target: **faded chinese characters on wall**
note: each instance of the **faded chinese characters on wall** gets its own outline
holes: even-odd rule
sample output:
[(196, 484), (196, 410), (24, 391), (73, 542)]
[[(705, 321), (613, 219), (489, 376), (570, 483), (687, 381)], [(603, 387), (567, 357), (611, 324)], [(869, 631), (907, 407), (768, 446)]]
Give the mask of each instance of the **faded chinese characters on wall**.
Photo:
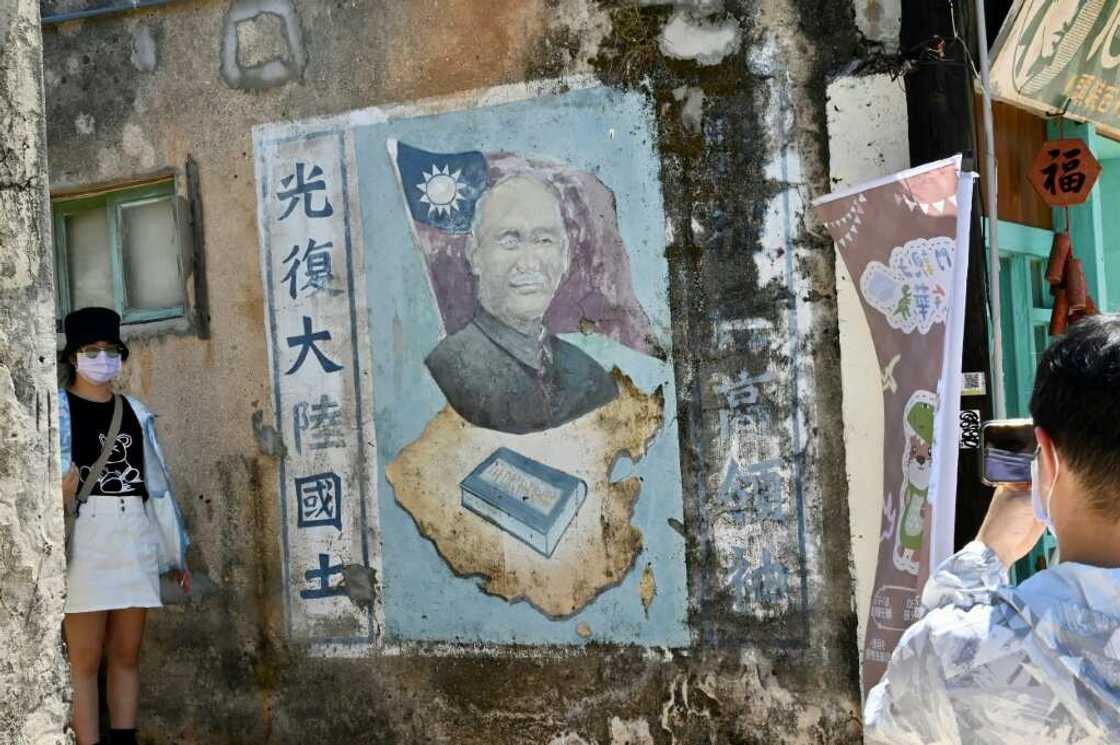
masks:
[[(594, 88), (555, 93), (516, 88), (491, 92), (488, 107), (438, 104), (394, 113), (356, 112), (309, 131), (296, 124), (262, 128), (256, 134), (262, 173), (276, 171), (275, 191), (302, 188), (310, 201), (305, 223), (335, 220), (347, 230), (267, 239), (270, 314), (282, 318), (273, 337), (278, 416), (284, 417), (287, 460), (289, 490), (302, 501), (289, 505), (291, 530), (285, 550), (297, 606), (329, 599), (299, 594), (340, 591), (346, 603), (345, 578), (330, 580), (331, 571), (356, 563), (377, 569), (384, 640), (578, 644), (593, 640), (675, 646), (688, 643), (684, 538), (672, 525), (683, 522), (661, 199), (648, 109), (640, 96)], [(370, 540), (371, 555), (337, 555), (345, 542), (312, 537), (341, 530)], [(336, 147), (335, 161), (312, 157), (321, 140)], [(260, 219), (279, 225), (288, 206), (279, 202)], [(335, 172), (352, 193), (337, 198), (328, 183)], [(318, 512), (335, 493), (342, 519)], [(362, 264), (352, 274), (339, 265), (352, 256)], [(320, 467), (334, 453), (347, 461)]]

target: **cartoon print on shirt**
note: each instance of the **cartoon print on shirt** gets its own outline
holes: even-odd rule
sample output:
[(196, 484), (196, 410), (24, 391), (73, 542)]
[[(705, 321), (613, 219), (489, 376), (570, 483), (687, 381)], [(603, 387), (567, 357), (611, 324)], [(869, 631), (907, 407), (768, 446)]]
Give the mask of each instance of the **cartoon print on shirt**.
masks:
[[(128, 449), (133, 443), (132, 435), (121, 433), (117, 437), (108, 461), (97, 483), (94, 493), (105, 495), (133, 494), (137, 489), (134, 485), (143, 483), (140, 471), (129, 463), (127, 459)], [(83, 482), (90, 476), (91, 466), (81, 466), (80, 471), (80, 476)], [(106, 438), (106, 434), (99, 434), (99, 443), (104, 449)]]

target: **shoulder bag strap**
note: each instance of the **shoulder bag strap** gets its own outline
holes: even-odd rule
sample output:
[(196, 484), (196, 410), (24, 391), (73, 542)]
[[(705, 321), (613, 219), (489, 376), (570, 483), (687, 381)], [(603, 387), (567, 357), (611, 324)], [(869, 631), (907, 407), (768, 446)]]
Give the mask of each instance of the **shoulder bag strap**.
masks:
[(88, 499), (94, 486), (100, 478), (113, 452), (121, 427), (123, 416), (122, 396), (114, 394), (114, 409), (110, 426), (101, 454), (92, 466), (88, 475), (76, 497), (77, 503), (76, 509), (80, 509), (80, 505), (85, 503)]

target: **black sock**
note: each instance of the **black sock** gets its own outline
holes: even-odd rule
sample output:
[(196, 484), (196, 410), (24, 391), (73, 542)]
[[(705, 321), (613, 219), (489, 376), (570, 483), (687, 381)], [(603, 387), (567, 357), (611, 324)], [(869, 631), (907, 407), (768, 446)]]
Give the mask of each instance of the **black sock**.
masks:
[(110, 729), (110, 745), (137, 745), (136, 733), (136, 729)]

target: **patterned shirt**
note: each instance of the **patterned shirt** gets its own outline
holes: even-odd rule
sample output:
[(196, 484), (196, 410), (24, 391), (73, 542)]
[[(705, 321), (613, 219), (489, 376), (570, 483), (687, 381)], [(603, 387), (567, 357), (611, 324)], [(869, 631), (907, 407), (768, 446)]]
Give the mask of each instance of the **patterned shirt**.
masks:
[(1120, 571), (1066, 562), (1035, 575), (1018, 587), (1009, 587), (1006, 572), (994, 552), (976, 540), (945, 561), (923, 589), (924, 617), (908, 629), (895, 651), (882, 681), (870, 691), (865, 708), (865, 742), (870, 744), (911, 745), (1000, 743), (1004, 745), (1063, 743), (1082, 745), (1120, 742)]

